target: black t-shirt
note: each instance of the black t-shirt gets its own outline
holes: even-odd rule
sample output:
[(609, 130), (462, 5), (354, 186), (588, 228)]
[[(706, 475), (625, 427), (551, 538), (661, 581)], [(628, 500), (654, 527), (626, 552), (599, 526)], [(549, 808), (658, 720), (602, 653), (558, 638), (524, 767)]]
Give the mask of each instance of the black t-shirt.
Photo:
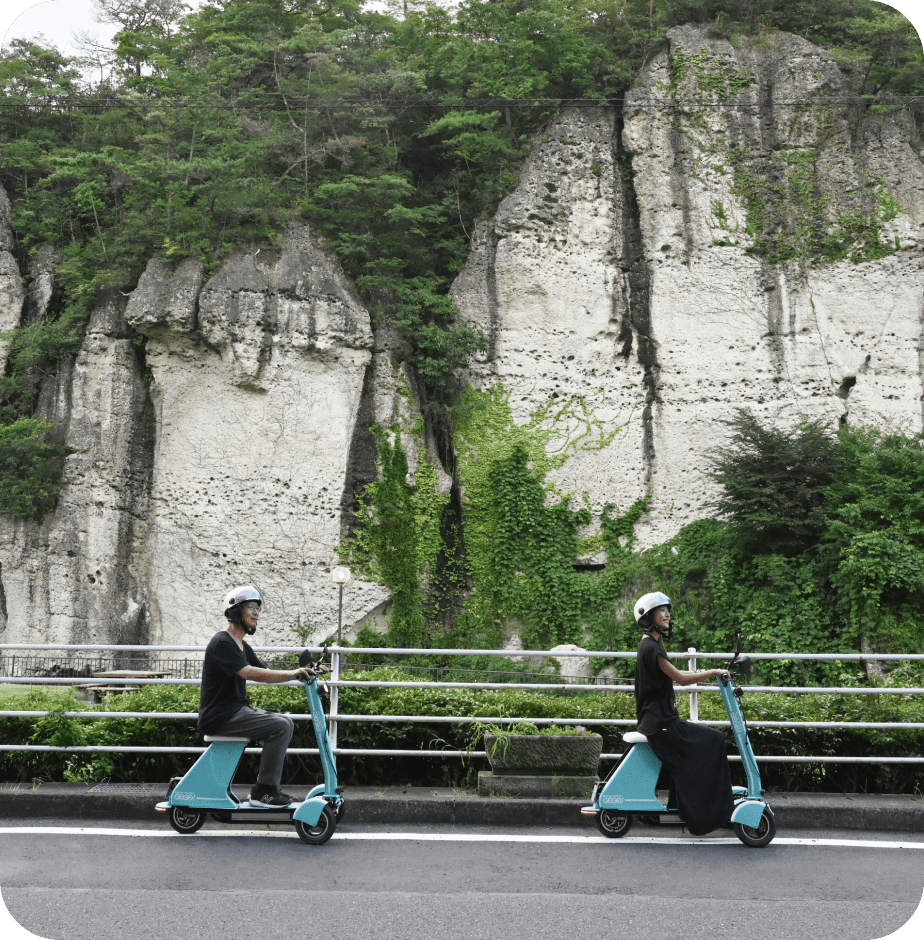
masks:
[(246, 692), (246, 682), (238, 673), (248, 665), (266, 668), (245, 640), (242, 651), (228, 631), (224, 630), (215, 634), (207, 646), (203, 665), (198, 724), (198, 730), (204, 734), (214, 734), (245, 705), (250, 705)]
[(667, 721), (678, 716), (675, 694), (672, 681), (661, 669), (659, 660), (668, 658), (662, 646), (654, 639), (645, 635), (639, 643), (635, 677), (635, 690), (638, 731), (647, 735), (655, 734), (662, 729)]

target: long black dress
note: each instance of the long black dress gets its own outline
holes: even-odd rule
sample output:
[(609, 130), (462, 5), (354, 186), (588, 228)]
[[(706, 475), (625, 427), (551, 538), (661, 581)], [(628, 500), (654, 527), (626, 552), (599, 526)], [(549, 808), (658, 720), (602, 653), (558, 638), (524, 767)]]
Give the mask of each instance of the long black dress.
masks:
[(661, 643), (646, 635), (639, 644), (635, 680), (635, 688), (638, 730), (647, 736), (649, 745), (670, 774), (680, 815), (693, 835), (703, 835), (729, 822), (733, 809), (733, 798), (724, 736), (715, 729), (680, 719), (677, 710), (673, 683), (660, 667), (659, 660), (668, 658)]

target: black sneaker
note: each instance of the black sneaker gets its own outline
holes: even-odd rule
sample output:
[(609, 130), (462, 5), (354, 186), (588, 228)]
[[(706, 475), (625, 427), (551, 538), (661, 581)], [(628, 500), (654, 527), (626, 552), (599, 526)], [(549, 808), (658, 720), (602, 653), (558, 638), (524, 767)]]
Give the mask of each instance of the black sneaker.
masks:
[(293, 801), (293, 797), (281, 792), (277, 787), (271, 787), (257, 784), (251, 791), (249, 798), (249, 805), (260, 808), (281, 808), (290, 805)]

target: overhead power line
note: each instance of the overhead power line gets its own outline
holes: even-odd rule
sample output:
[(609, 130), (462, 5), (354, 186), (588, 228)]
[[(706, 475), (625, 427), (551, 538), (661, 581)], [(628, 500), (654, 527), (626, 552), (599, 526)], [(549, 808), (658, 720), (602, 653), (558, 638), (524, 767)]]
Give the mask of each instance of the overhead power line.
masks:
[(170, 108), (176, 110), (256, 110), (282, 106), (295, 110), (331, 110), (412, 109), (416, 108), (441, 110), (515, 107), (519, 108), (546, 107), (625, 107), (676, 109), (694, 107), (725, 109), (751, 108), (763, 105), (790, 106), (855, 102), (873, 104), (907, 104), (924, 100), (924, 95), (890, 95), (886, 98), (867, 95), (833, 96), (807, 96), (794, 98), (752, 97), (745, 91), (729, 97), (671, 98), (644, 97), (635, 95), (609, 98), (480, 98), (474, 99), (394, 98), (373, 100), (351, 99), (308, 99), (268, 92), (261, 98), (218, 99), (214, 101), (192, 100), (182, 97), (168, 98), (129, 96), (110, 96), (93, 98), (84, 96), (57, 96), (0, 99), (0, 108), (23, 108), (35, 110), (99, 109), (123, 105), (146, 108)]

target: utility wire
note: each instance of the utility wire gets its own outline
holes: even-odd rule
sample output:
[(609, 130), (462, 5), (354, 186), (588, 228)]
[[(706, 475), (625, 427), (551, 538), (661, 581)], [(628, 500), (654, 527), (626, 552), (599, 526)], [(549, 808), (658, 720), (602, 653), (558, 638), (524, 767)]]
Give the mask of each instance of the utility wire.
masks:
[(753, 108), (761, 105), (792, 106), (846, 102), (858, 102), (874, 104), (906, 104), (924, 100), (924, 95), (891, 95), (886, 98), (868, 95), (836, 96), (810, 96), (795, 98), (755, 97), (749, 100), (740, 100), (747, 92), (725, 98), (662, 98), (635, 96), (607, 98), (495, 98), (461, 99), (407, 98), (383, 99), (372, 101), (352, 99), (305, 99), (268, 91), (262, 100), (246, 99), (207, 101), (191, 101), (186, 98), (170, 98), (115, 96), (94, 99), (74, 96), (51, 96), (42, 98), (0, 99), (0, 108), (25, 108), (31, 110), (99, 109), (121, 105), (182, 110), (264, 109), (285, 104), (292, 110), (366, 110), (378, 108), (399, 108), (452, 109), (513, 107), (522, 108), (555, 106), (596, 108), (621, 106), (626, 107), (676, 109), (694, 107), (725, 109)]

